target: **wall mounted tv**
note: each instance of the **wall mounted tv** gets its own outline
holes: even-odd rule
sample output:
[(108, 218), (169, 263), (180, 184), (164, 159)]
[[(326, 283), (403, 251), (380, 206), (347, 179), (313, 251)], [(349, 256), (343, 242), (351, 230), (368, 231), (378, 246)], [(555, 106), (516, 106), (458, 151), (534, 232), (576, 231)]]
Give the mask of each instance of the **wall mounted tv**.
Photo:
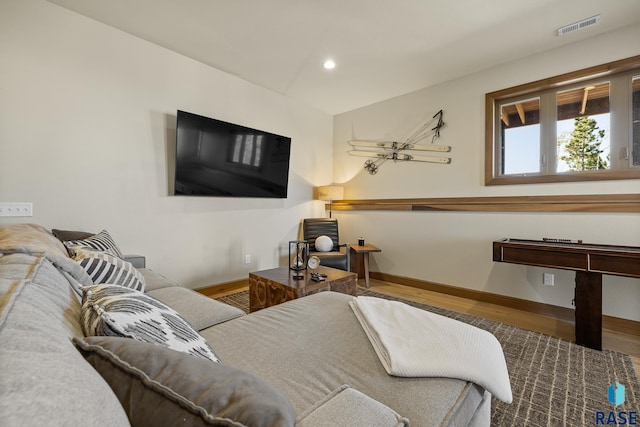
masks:
[(287, 193), (291, 138), (270, 133), (178, 110), (177, 115), (176, 162), (174, 189), (174, 195), (231, 197), (287, 198)]

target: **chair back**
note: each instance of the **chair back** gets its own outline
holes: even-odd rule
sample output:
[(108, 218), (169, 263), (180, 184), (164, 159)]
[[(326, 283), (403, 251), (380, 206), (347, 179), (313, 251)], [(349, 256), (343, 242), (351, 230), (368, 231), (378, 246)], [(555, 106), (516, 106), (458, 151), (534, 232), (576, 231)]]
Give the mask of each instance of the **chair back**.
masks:
[(303, 237), (309, 244), (310, 251), (315, 252), (316, 250), (315, 245), (315, 241), (317, 237), (324, 235), (328, 236), (333, 242), (333, 251), (337, 251), (340, 244), (337, 219), (333, 218), (311, 218), (303, 220)]

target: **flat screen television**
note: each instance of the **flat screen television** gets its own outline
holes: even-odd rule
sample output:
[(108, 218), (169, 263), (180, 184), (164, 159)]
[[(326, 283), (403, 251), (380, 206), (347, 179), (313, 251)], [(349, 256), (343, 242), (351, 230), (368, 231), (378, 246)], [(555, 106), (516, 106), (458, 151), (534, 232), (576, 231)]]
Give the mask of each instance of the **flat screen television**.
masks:
[(231, 197), (287, 198), (287, 193), (291, 138), (230, 123), (179, 110), (177, 114), (176, 151), (174, 195)]

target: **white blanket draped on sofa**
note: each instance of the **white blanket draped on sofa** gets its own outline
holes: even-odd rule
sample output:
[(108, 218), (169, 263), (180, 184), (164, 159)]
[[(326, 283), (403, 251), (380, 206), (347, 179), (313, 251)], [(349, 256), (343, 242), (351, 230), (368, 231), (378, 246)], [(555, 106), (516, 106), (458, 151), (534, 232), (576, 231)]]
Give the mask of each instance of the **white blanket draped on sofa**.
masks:
[(388, 374), (403, 377), (440, 377), (461, 379), (475, 383), (483, 387), (503, 402), (511, 403), (512, 395), (507, 367), (501, 345), (493, 334), (465, 323), (416, 308), (400, 302), (371, 297), (354, 297), (350, 305), (365, 331)]

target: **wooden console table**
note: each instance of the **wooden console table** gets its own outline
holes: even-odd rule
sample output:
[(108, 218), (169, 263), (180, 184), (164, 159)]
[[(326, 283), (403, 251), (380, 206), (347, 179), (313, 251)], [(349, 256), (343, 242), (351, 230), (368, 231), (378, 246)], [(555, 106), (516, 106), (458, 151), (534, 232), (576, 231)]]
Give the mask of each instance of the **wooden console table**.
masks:
[(570, 270), (576, 271), (575, 306), (575, 331), (576, 343), (593, 349), (602, 350), (602, 274), (640, 278), (640, 247), (574, 243), (513, 239), (508, 238), (493, 242), (493, 261)]

